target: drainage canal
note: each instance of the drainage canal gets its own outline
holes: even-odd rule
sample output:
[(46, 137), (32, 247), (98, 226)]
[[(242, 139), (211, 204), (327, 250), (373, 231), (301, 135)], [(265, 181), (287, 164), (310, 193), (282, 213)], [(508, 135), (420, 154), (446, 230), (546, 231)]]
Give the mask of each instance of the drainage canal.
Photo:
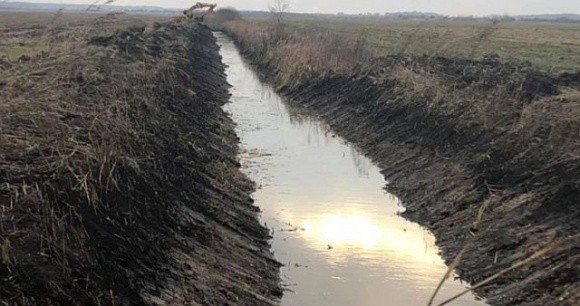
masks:
[[(225, 107), (237, 124), (236, 130), (242, 141), (241, 160), (245, 173), (259, 185), (253, 199), (262, 211), (262, 222), (273, 231), (272, 247), (277, 259), (285, 265), (281, 269), (282, 282), (287, 290), (282, 301), (282, 305), (351, 305), (368, 306), (372, 305), (425, 306), (440, 279), (447, 269), (440, 256), (431, 233), (397, 215), (402, 209), (398, 199), (384, 191), (385, 181), (378, 168), (352, 146), (333, 134), (324, 123), (315, 117), (300, 112), (285, 103), (271, 87), (261, 82), (252, 69), (244, 61), (232, 41), (224, 34), (216, 33), (222, 56), (227, 68), (228, 81), (231, 85), (231, 103)], [(466, 285), (456, 280), (449, 280), (440, 293), (438, 302), (465, 289)], [(467, 295), (449, 305), (486, 305), (471, 295)]]

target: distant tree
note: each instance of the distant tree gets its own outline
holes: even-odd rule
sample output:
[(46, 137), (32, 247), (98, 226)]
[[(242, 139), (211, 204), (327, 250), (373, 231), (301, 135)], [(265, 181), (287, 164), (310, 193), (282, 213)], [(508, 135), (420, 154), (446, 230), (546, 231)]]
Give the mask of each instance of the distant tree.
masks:
[(290, 8), (290, 4), (288, 0), (272, 0), (274, 1), (270, 3), (269, 8), (270, 11), (279, 25), (281, 25), (284, 17), (285, 12)]

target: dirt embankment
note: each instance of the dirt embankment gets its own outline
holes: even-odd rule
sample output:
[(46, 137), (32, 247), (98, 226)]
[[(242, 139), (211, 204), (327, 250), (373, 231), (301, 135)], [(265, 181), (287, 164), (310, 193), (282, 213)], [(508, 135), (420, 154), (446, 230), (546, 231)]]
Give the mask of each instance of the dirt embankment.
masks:
[(231, 120), (221, 108), (229, 99), (228, 88), (217, 46), (209, 29), (199, 26), (155, 25), (155, 29), (135, 28), (99, 37), (83, 37), (81, 33), (58, 33), (66, 42), (25, 61), (8, 65), (0, 71), (0, 304), (168, 304), (267, 305), (275, 303), (281, 293), (278, 284), (278, 264), (272, 258), (268, 244), (269, 232), (260, 225), (250, 195), (255, 186), (240, 172), (236, 157), (238, 140)]
[[(307, 71), (307, 79), (285, 77), (288, 73), (277, 58), (267, 58), (269, 45), (254, 45), (230, 32), (246, 56), (294, 103), (307, 107), (326, 120), (340, 135), (359, 146), (381, 167), (388, 182), (388, 189), (401, 198), (406, 208), (405, 216), (425, 226), (434, 232), (448, 265), (467, 243), (467, 249), (457, 269), (460, 276), (474, 284), (528, 258), (543, 247), (554, 245), (547, 254), (529, 264), (503, 275), (477, 290), (491, 305), (578, 305), (580, 301), (580, 238), (580, 127), (580, 92), (572, 74), (549, 76), (528, 65), (507, 63), (496, 58), (474, 61), (439, 58), (395, 56), (373, 60), (349, 73)], [(277, 50), (293, 49), (291, 38), (289, 43), (276, 46)]]

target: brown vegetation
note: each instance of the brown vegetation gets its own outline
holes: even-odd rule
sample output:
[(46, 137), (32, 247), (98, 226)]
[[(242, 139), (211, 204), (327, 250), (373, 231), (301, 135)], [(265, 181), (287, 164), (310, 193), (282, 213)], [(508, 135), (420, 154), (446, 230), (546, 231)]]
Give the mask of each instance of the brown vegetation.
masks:
[(351, 71), (364, 57), (365, 51), (360, 42), (322, 31), (313, 31), (302, 33), (291, 27), (270, 23), (261, 23), (249, 22), (241, 20), (227, 23), (227, 32), (234, 34), (239, 43), (243, 45), (246, 51), (254, 56), (259, 61), (277, 69), (275, 76), (278, 84), (283, 84), (287, 86), (309, 82), (312, 78), (332, 71), (339, 72)]
[[(389, 184), (387, 188), (402, 198), (407, 209), (405, 215), (431, 229), (436, 235), (444, 256), (449, 264), (467, 243), (468, 247), (457, 268), (459, 274), (471, 283), (486, 282), (476, 290), (486, 296), (492, 305), (578, 305), (580, 286), (577, 279), (580, 265), (579, 245), (580, 157), (580, 80), (577, 72), (555, 75), (548, 74), (525, 62), (509, 61), (493, 56), (477, 59), (446, 58), (437, 55), (420, 56), (410, 53), (400, 53), (378, 58), (364, 45), (365, 36), (354, 39), (321, 29), (299, 30), (295, 27), (257, 22), (236, 22), (228, 25), (228, 30), (248, 57), (293, 101), (318, 113), (342, 136), (360, 146), (382, 167)], [(539, 250), (559, 241), (567, 242), (545, 252)]]
[(259, 224), (250, 195), (254, 186), (238, 171), (237, 140), (231, 121), (221, 107), (228, 99), (227, 84), (215, 41), (209, 29), (199, 25), (183, 26), (159, 23), (155, 28), (146, 28), (146, 23), (114, 14), (70, 19), (65, 13), (66, 25), (25, 23), (13, 25), (0, 35), (25, 44), (42, 41), (47, 45), (44, 50), (19, 60), (8, 59), (1, 62), (0, 77), (0, 304), (209, 304), (264, 305), (274, 303), (279, 294), (277, 268), (268, 249), (268, 232)]

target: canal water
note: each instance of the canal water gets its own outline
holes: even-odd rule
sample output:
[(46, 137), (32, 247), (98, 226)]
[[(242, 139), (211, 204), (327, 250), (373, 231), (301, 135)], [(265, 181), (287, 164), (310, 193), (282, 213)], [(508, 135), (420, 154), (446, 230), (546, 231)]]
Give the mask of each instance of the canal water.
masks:
[[(224, 34), (216, 33), (231, 88), (231, 102), (225, 107), (237, 124), (236, 131), (241, 139), (241, 161), (244, 172), (259, 186), (253, 197), (262, 211), (262, 222), (273, 232), (272, 249), (277, 260), (284, 264), (280, 272), (285, 290), (282, 305), (298, 305), (425, 306), (447, 268), (439, 255), (433, 235), (416, 224), (409, 222), (397, 214), (404, 210), (398, 199), (384, 190), (386, 182), (376, 166), (353, 146), (331, 132), (327, 126), (317, 118), (290, 106), (269, 85), (262, 83), (250, 66), (246, 64), (232, 41)], [(467, 285), (451, 278), (442, 289), (437, 300), (441, 301), (465, 289)], [(449, 305), (486, 305), (471, 295), (467, 295)]]

